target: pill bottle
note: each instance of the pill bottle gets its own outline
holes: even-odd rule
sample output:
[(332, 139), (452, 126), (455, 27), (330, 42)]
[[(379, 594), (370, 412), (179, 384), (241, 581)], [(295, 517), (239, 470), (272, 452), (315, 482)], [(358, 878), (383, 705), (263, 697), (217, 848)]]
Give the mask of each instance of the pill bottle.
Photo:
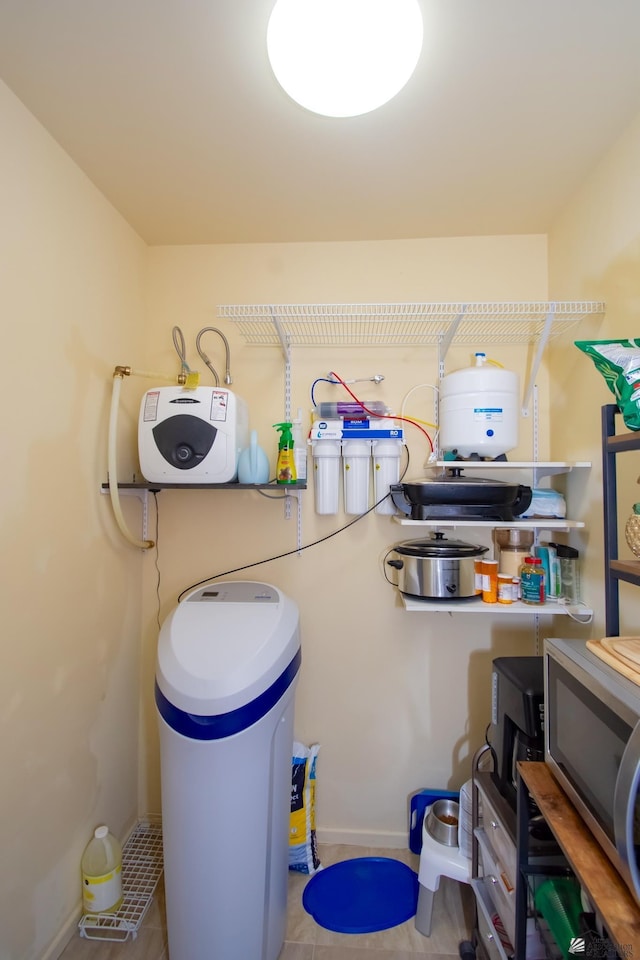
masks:
[(513, 577), (509, 574), (499, 573), (497, 580), (497, 602), (507, 604), (512, 603), (514, 598), (513, 593)]
[(475, 583), (475, 595), (478, 596), (482, 594), (483, 574), (483, 562), (482, 558), (475, 558), (474, 561)]
[(489, 603), (497, 603), (498, 561), (495, 560), (482, 560), (482, 601)]
[(119, 842), (109, 831), (108, 827), (103, 825), (96, 828), (93, 836), (84, 851), (81, 862), (83, 905), (84, 914), (114, 913), (119, 909), (123, 902), (122, 885), (122, 850)]
[(521, 592), (521, 599), (524, 603), (533, 604), (543, 604), (545, 601), (545, 577), (540, 557), (527, 556), (520, 568)]

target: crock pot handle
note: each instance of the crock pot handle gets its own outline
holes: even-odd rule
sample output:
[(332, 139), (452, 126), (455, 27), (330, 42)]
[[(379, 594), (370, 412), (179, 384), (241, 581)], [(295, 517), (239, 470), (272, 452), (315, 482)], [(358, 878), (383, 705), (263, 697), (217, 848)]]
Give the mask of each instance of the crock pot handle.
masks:
[(411, 506), (406, 497), (403, 484), (391, 484), (390, 489), (391, 497), (394, 504), (401, 512), (409, 516), (411, 515)]
[[(404, 562), (399, 559), (386, 560), (387, 565), (397, 570), (401, 570), (404, 566)], [(386, 579), (392, 585), (397, 588), (398, 586), (398, 581), (396, 580), (395, 582), (385, 575)]]

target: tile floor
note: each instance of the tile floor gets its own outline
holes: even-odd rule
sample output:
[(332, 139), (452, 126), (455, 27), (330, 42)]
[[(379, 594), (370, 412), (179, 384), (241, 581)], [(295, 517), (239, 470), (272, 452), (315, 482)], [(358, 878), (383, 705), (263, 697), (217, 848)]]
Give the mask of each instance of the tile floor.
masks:
[[(435, 901), (431, 936), (426, 938), (416, 931), (413, 919), (393, 928), (369, 935), (347, 935), (335, 933), (319, 926), (303, 908), (301, 898), (308, 877), (291, 872), (289, 878), (288, 920), (285, 944), (278, 960), (416, 960), (420, 956), (435, 960), (457, 960), (459, 941), (469, 939), (473, 920), (473, 899), (470, 887), (443, 877)], [(153, 901), (136, 939), (120, 943), (97, 942), (74, 936), (62, 954), (59, 960), (168, 960), (166, 928), (162, 882), (160, 882)], [(388, 856), (405, 862), (417, 872), (419, 858), (409, 851), (320, 844), (319, 853), (324, 866), (349, 858), (367, 856)]]

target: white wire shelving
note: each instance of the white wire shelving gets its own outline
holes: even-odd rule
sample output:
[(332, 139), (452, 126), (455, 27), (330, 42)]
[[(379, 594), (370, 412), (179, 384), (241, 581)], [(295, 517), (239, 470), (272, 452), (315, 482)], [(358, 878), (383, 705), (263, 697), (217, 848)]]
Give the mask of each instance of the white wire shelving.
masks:
[(163, 871), (162, 825), (159, 817), (148, 817), (139, 821), (123, 847), (122, 864), (123, 903), (117, 912), (110, 914), (84, 914), (78, 924), (80, 936), (87, 939), (120, 942), (135, 938), (152, 901), (155, 890)]
[(604, 316), (605, 304), (600, 301), (496, 301), (492, 302), (430, 302), (218, 305), (218, 318), (231, 321), (248, 345), (279, 346), (285, 358), (288, 383), (292, 347), (345, 346), (426, 346), (437, 347), (439, 375), (442, 379), (447, 351), (452, 344), (483, 346), (494, 343), (532, 345), (536, 347), (523, 393), (523, 415), (528, 415), (528, 408), (544, 349), (549, 340), (559, 336), (588, 316)]
[(604, 314), (604, 303), (595, 301), (522, 302), (380, 303), (219, 305), (218, 317), (232, 321), (248, 344), (281, 347), (286, 350), (292, 346), (390, 346), (441, 345), (452, 343), (473, 344), (481, 340), (486, 343), (533, 343), (541, 338), (559, 335), (588, 315)]

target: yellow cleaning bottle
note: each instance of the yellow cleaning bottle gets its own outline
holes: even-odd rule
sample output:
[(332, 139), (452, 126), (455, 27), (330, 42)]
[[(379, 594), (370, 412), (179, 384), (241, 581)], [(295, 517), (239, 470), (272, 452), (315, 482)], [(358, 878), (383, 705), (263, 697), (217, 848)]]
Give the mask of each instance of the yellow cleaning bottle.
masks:
[(273, 425), (280, 433), (276, 474), (276, 482), (279, 484), (291, 484), (296, 482), (297, 478), (294, 455), (294, 443), (292, 433), (292, 422), (277, 423)]

